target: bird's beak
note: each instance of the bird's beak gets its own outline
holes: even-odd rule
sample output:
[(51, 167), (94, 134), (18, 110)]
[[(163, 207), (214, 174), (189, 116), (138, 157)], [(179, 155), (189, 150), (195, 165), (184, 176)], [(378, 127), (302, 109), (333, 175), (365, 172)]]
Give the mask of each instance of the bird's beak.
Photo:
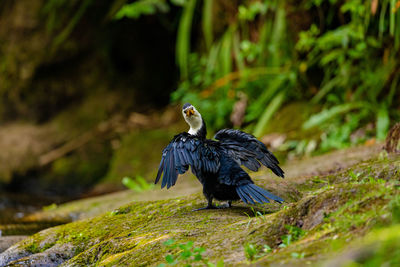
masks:
[(195, 114), (194, 110), (192, 109), (189, 109), (185, 110), (185, 112), (186, 116), (190, 117), (190, 116)]

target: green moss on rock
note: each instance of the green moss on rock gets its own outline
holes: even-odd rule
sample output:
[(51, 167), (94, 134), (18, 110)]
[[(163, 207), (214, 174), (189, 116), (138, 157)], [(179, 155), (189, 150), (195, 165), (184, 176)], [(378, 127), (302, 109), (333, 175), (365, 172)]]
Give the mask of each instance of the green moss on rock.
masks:
[[(204, 205), (205, 201), (201, 193), (167, 200), (135, 202), (95, 217), (60, 226), (41, 232), (18, 244), (6, 253), (0, 254), (0, 265), (6, 263), (21, 264), (33, 259), (42, 260), (56, 257), (62, 251), (61, 256), (55, 259), (65, 266), (95, 265), (100, 266), (141, 265), (154, 265), (165, 262), (164, 256), (172, 252), (162, 243), (172, 238), (181, 244), (192, 240), (196, 247), (203, 247), (207, 250), (203, 256), (215, 263), (222, 257), (226, 265), (244, 264), (249, 262), (245, 255), (244, 244), (251, 244), (258, 250), (255, 259), (257, 265), (283, 264), (300, 266), (306, 263), (316, 264), (330, 259), (332, 253), (348, 246), (348, 242), (355, 242), (374, 229), (381, 229), (397, 222), (398, 210), (399, 157), (379, 158), (360, 163), (348, 168), (340, 169), (320, 176), (321, 183), (314, 183), (315, 178), (294, 177), (282, 180), (256, 178), (257, 182), (273, 192), (287, 196), (293, 194), (284, 205), (269, 204), (252, 207), (237, 202), (232, 209), (209, 210), (196, 212), (191, 211)], [(394, 243), (391, 239), (381, 245), (386, 249)], [(266, 244), (273, 250), (266, 252), (261, 250)], [(302, 234), (296, 235), (293, 229), (301, 229)], [(289, 186), (278, 187), (280, 181)], [(293, 190), (293, 186), (299, 186), (300, 190)], [(382, 255), (378, 248), (376, 256)]]
[(148, 130), (137, 132), (128, 133), (122, 137), (120, 145), (115, 151), (111, 160), (110, 167), (103, 181), (107, 183), (120, 183), (123, 177), (127, 176), (130, 177), (140, 176), (145, 177), (155, 177), (155, 173), (157, 172), (158, 162), (161, 158), (160, 153), (172, 138), (176, 132), (166, 129), (159, 129), (155, 130)]

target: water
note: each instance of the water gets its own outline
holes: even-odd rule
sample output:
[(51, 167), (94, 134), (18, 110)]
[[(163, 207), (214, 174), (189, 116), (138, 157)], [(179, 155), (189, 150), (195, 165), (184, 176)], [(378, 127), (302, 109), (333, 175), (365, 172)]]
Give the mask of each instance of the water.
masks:
[(28, 215), (42, 209), (42, 207), (53, 203), (51, 199), (46, 199), (35, 196), (32, 196), (24, 194), (12, 194), (8, 193), (0, 192), (0, 236), (11, 235), (30, 235), (45, 228), (56, 225), (56, 223), (52, 222), (28, 221), (24, 220), (24, 216)]

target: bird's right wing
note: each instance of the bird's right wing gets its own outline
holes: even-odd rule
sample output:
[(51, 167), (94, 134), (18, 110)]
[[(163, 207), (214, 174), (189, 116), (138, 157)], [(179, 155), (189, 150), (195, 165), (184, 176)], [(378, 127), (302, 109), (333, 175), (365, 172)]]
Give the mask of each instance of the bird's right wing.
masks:
[(190, 166), (193, 171), (200, 171), (204, 172), (217, 173), (219, 168), (219, 155), (215, 147), (196, 137), (191, 136), (187, 133), (182, 133), (175, 136), (165, 149), (164, 148), (155, 183), (156, 185), (162, 176), (161, 188), (165, 187), (169, 188), (174, 185), (175, 185), (178, 175), (186, 172)]
[(284, 173), (282, 169), (278, 166), (279, 162), (276, 158), (266, 147), (263, 143), (258, 140), (252, 135), (238, 130), (228, 129), (224, 129), (219, 131), (215, 134), (214, 138), (221, 142), (219, 142), (222, 147), (228, 154), (233, 159), (240, 165), (243, 165), (252, 171), (256, 171), (260, 168), (262, 164), (271, 169), (277, 176), (284, 177)]

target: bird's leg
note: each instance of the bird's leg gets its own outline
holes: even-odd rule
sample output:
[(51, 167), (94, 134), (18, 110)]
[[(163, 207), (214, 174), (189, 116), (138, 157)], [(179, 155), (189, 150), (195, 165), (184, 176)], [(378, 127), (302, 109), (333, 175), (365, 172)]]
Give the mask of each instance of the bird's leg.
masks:
[(232, 207), (232, 201), (230, 199), (228, 202), (228, 208)]
[(209, 195), (206, 195), (207, 201), (208, 201), (208, 205), (205, 207), (193, 210), (194, 211), (204, 210), (209, 209), (215, 209), (219, 208), (213, 205), (212, 204), (213, 197)]

